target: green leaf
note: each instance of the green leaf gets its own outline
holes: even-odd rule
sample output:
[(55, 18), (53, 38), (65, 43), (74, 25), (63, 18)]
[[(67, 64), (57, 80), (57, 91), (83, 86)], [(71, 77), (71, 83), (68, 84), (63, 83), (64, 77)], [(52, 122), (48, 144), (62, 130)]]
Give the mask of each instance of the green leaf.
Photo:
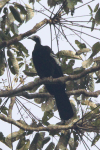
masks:
[(18, 26), (14, 23), (12, 22), (10, 26), (11, 28), (12, 33), (13, 31), (13, 34), (18, 34)]
[(47, 147), (45, 150), (54, 150), (55, 145), (52, 141)]
[(88, 5), (88, 7), (90, 11), (91, 15), (93, 12), (93, 11), (90, 5)]
[(91, 31), (95, 30), (94, 29), (95, 23), (95, 19), (92, 20), (92, 24)]
[(100, 56), (98, 57), (97, 57), (93, 59), (95, 61), (93, 62), (98, 62), (99, 64), (100, 60)]
[(42, 142), (42, 147), (50, 141), (50, 137), (45, 137)]
[(82, 105), (86, 105), (91, 107), (90, 108), (92, 111), (95, 110), (94, 112), (96, 113), (100, 112), (96, 109), (93, 109), (97, 107), (97, 105), (95, 103), (88, 100), (84, 100), (86, 101), (82, 101)]
[(15, 20), (15, 19), (12, 13), (10, 12), (8, 15), (9, 23), (12, 24)]
[(87, 87), (89, 91), (93, 92), (94, 90), (94, 80), (92, 72), (90, 75), (89, 73), (89, 80), (88, 87)]
[[(48, 6), (53, 7), (53, 6), (58, 5), (64, 2), (62, 1), (64, 0), (48, 0)], [(36, 0), (38, 1), (40, 0)]]
[(95, 43), (92, 47), (92, 53), (90, 57), (91, 58), (95, 56), (100, 50), (100, 42)]
[(0, 97), (0, 105), (2, 103), (2, 99)]
[(14, 68), (12, 67), (12, 63), (10, 59), (8, 59), (8, 63), (11, 73), (15, 75), (16, 74)]
[(75, 105), (75, 101), (74, 100), (70, 100), (71, 105), (74, 113), (74, 116), (72, 117), (77, 117), (77, 110)]
[(99, 7), (99, 3), (95, 6), (94, 11), (95, 13), (97, 11)]
[(69, 9), (73, 9), (76, 4), (77, 6), (77, 2), (83, 2), (80, 0), (67, 0), (68, 5), (67, 3)]
[(4, 106), (1, 106), (0, 109), (3, 114), (7, 115), (8, 113), (7, 114), (8, 108)]
[(64, 134), (62, 132), (61, 134), (57, 145), (55, 149), (66, 149), (68, 142), (70, 138), (70, 132), (68, 130), (68, 132)]
[(36, 72), (32, 71), (27, 71), (25, 70), (23, 71), (25, 75), (32, 77), (36, 76), (38, 74)]
[(22, 136), (21, 137), (18, 143), (16, 148), (17, 150), (21, 150), (25, 145), (26, 139), (25, 141), (25, 136), (24, 135)]
[(98, 24), (100, 24), (100, 8), (99, 8), (95, 16), (95, 22)]
[(18, 62), (13, 53), (9, 50), (7, 52), (8, 57), (9, 55), (8, 61), (9, 67), (12, 73), (15, 74), (19, 74), (19, 67)]
[(11, 148), (12, 148), (12, 140), (13, 142), (16, 141), (21, 138), (22, 135), (23, 137), (24, 131), (25, 130), (20, 129), (19, 131), (15, 132), (14, 132), (10, 134), (5, 138), (5, 142), (8, 147)]
[(47, 122), (50, 118), (52, 118), (54, 114), (53, 113), (51, 109), (50, 111), (48, 111), (44, 112), (44, 117), (43, 115), (42, 120), (43, 124), (48, 125), (50, 124)]
[(23, 150), (29, 150), (30, 142), (31, 141), (27, 139), (26, 141), (27, 141), (24, 146)]
[(76, 150), (74, 140), (73, 138), (70, 138), (69, 143), (70, 150)]
[(91, 51), (89, 48), (83, 48), (79, 50), (75, 53), (78, 55), (79, 55), (83, 53), (87, 53)]
[(20, 12), (12, 6), (9, 6), (10, 9), (12, 14), (13, 14), (13, 15), (15, 19), (16, 20), (21, 23), (23, 22), (22, 18), (21, 17)]
[(36, 133), (34, 138), (32, 142), (31, 143), (29, 150), (35, 150), (43, 148), (42, 147), (42, 142), (44, 138), (45, 134), (45, 132), (40, 132), (42, 133)]
[(41, 107), (42, 111), (49, 111), (53, 109), (54, 107), (54, 100), (51, 98), (49, 98), (49, 99), (45, 101), (46, 102), (42, 104)]
[(67, 69), (70, 68), (72, 68), (74, 66), (75, 62), (75, 60), (70, 60), (67, 65)]
[[(98, 83), (99, 82), (100, 76), (100, 70), (96, 71), (95, 73), (97, 77), (96, 79)], [(93, 66), (98, 66), (100, 63), (99, 61), (99, 63), (97, 62), (95, 62)], [(100, 61), (100, 59), (98, 60)], [(94, 60), (95, 60), (95, 59), (94, 58)]]
[(20, 9), (20, 13), (22, 14), (26, 14), (27, 12), (24, 6), (16, 2), (12, 3), (14, 4), (14, 6)]
[(22, 53), (23, 51), (26, 55), (26, 57), (29, 56), (28, 53), (28, 51), (24, 45), (20, 42), (16, 42), (15, 44), (14, 42), (14, 45), (17, 49), (18, 50)]
[(75, 44), (77, 44), (77, 46), (81, 49), (86, 48), (86, 47), (85, 43), (82, 43), (77, 40), (75, 40)]
[(5, 64), (5, 52), (4, 51), (0, 51), (0, 75), (1, 77), (4, 73), (6, 65)]
[[(96, 127), (100, 126), (100, 118), (97, 118), (94, 123), (94, 126), (98, 126)], [(98, 112), (97, 115), (99, 112), (98, 110)]]
[(88, 58), (88, 59), (82, 62), (82, 67), (84, 68), (88, 68), (93, 62), (93, 58)]
[(63, 4), (63, 8), (67, 15), (68, 15), (69, 11), (70, 13), (67, 3), (64, 2)]
[(4, 143), (5, 139), (5, 138), (2, 132), (0, 132), (0, 141)]
[(100, 138), (100, 135), (98, 133), (94, 138), (91, 145), (92, 146), (96, 144), (96, 141), (97, 143)]
[(19, 68), (20, 68), (25, 64), (22, 62), (20, 63), (19, 64)]
[(74, 89), (74, 82), (72, 81), (67, 81), (66, 83), (66, 87), (67, 91), (70, 91)]
[(75, 131), (73, 131), (74, 139), (75, 148), (79, 146), (78, 145), (80, 140), (78, 133)]
[[(36, 0), (38, 2), (42, 0)], [(33, 1), (34, 1), (35, 0), (33, 0)]]
[(48, 0), (48, 6), (52, 7), (56, 5), (56, 2), (53, 0)]
[(62, 62), (61, 67), (63, 71), (64, 74), (72, 74), (73, 72), (73, 68), (72, 68), (75, 62), (75, 60), (70, 60), (68, 64), (67, 65), (65, 60), (64, 62), (62, 58)]
[(25, 3), (27, 12), (26, 17), (26, 22), (33, 18), (34, 16), (34, 12), (31, 6), (27, 4), (26, 5)]
[(2, 31), (0, 31), (0, 38), (3, 42), (3, 40), (7, 40), (8, 38), (8, 36)]
[(35, 1), (36, 0), (29, 0), (29, 3), (33, 3), (34, 5)]
[(8, 13), (8, 8), (6, 7), (3, 9), (3, 12), (6, 16)]
[[(33, 64), (28, 64), (30, 65), (26, 64), (25, 66), (25, 70), (22, 72), (26, 73), (24, 74), (31, 77), (38, 75), (37, 74), (36, 70)], [(29, 66), (32, 66), (32, 68), (29, 68)]]
[(29, 150), (30, 142), (30, 140), (25, 140), (25, 144), (19, 149), (16, 150)]
[(67, 58), (72, 59), (74, 58), (75, 59), (82, 59), (82, 57), (81, 56), (77, 56), (76, 54), (77, 53), (70, 50), (62, 50), (58, 53), (56, 54), (58, 55), (62, 58), (64, 58), (69, 59)]

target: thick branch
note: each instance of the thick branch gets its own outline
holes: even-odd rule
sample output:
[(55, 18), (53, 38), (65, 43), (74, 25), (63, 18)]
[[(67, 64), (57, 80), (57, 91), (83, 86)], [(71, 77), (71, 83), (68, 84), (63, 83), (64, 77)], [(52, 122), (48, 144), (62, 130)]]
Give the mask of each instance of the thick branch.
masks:
[(28, 126), (28, 125), (21, 124), (20, 122), (16, 121), (11, 118), (5, 116), (1, 114), (0, 115), (0, 119), (4, 121), (12, 124), (20, 128), (21, 129), (28, 131), (46, 131), (61, 130), (75, 129), (79, 129), (77, 128), (84, 130), (88, 132), (92, 132), (90, 131), (95, 132), (96, 132), (100, 130), (100, 129), (99, 125), (98, 127), (86, 126), (87, 127), (83, 126), (82, 125), (82, 120), (80, 120), (79, 124), (77, 121), (79, 120), (77, 119), (72, 120), (72, 123), (67, 125), (51, 125), (47, 127), (41, 127), (43, 126), (39, 127), (36, 127), (36, 128)]
[(27, 37), (32, 34), (35, 33), (36, 33), (37, 29), (38, 29), (43, 26), (43, 25), (48, 23), (48, 21), (49, 20), (45, 19), (44, 20), (34, 26), (33, 29), (30, 30), (22, 34), (18, 35), (18, 36), (13, 38), (13, 39), (6, 41), (1, 42), (0, 44), (0, 48), (3, 47), (8, 47), (8, 46), (17, 42), (21, 40), (26, 37)]
[(22, 96), (28, 99), (39, 98), (47, 98), (54, 97), (48, 93), (38, 93), (30, 94), (27, 92), (22, 92), (17, 95), (15, 96)]
[(100, 93), (100, 90), (93, 92), (88, 92), (84, 89), (77, 89), (79, 90), (68, 91), (67, 94), (70, 95), (84, 94), (85, 96), (92, 97), (98, 97)]
[[(18, 94), (24, 91), (31, 90), (32, 90), (32, 88), (36, 87), (34, 86), (50, 83), (48, 84), (56, 83), (54, 84), (59, 83), (61, 83), (59, 84), (66, 82), (66, 81), (75, 80), (79, 79), (85, 76), (90, 73), (100, 70), (100, 66), (95, 66), (97, 67), (92, 67), (86, 70), (81, 73), (80, 73), (77, 75), (71, 75), (58, 78), (54, 79), (55, 78), (48, 78), (40, 79), (36, 82), (34, 82), (34, 81), (24, 85), (21, 87), (17, 89), (7, 91), (3, 90), (0, 92), (0, 97), (4, 97), (13, 96)], [(96, 94), (99, 94), (99, 90), (98, 93)]]
[(73, 129), (74, 128), (74, 124), (77, 120), (76, 119), (72, 121), (74, 122), (70, 124), (72, 125), (53, 125), (46, 127), (38, 127), (36, 128), (25, 125), (22, 124), (17, 121), (14, 120), (1, 114), (0, 115), (0, 119), (6, 122), (11, 123), (16, 126), (20, 128), (21, 129), (31, 131), (45, 131), (58, 130), (64, 130)]
[[(77, 89), (79, 90), (75, 90), (66, 92), (68, 96), (69, 95), (70, 96), (71, 95), (84, 94), (85, 96), (92, 97), (98, 97), (99, 93), (100, 95), (100, 90), (93, 92), (88, 92), (84, 89)], [(48, 93), (40, 93), (30, 94), (27, 92), (22, 92), (16, 95), (17, 96), (22, 96), (28, 99), (39, 98), (47, 98), (54, 97)]]

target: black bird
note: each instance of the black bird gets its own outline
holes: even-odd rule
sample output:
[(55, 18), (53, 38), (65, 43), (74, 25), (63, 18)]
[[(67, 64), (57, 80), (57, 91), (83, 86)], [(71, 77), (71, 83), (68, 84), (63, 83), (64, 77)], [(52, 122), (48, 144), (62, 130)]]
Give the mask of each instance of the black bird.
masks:
[[(41, 44), (41, 40), (39, 36), (33, 36), (28, 38), (29, 39), (31, 39), (36, 42), (34, 49), (32, 53), (32, 57), (34, 65), (36, 69), (37, 73), (40, 77), (41, 79), (45, 77), (49, 77), (58, 78), (63, 76), (63, 73), (61, 69), (60, 63), (56, 57), (53, 53), (50, 47), (46, 46), (42, 46)], [(68, 97), (66, 93), (65, 92), (65, 84), (58, 83), (56, 84), (45, 84), (45, 86), (48, 91), (51, 95), (54, 95), (56, 102), (57, 107), (59, 112), (59, 114), (62, 120), (67, 120), (73, 117), (74, 113)]]

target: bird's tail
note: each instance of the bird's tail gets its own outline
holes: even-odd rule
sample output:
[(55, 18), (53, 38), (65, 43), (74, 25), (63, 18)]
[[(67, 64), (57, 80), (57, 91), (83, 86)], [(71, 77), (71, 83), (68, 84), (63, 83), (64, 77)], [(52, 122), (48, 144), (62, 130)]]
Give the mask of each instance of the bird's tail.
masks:
[(64, 92), (60, 92), (58, 93), (55, 95), (54, 95), (56, 102), (56, 103), (60, 117), (62, 120), (67, 120), (73, 117), (74, 113), (73, 114), (73, 110), (68, 97), (66, 93)]

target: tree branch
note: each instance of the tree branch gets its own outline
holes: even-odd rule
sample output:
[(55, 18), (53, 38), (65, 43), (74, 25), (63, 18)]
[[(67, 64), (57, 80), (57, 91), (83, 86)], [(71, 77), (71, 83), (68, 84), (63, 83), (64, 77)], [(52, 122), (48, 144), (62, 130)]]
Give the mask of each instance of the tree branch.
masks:
[(30, 94), (27, 92), (22, 92), (17, 95), (15, 96), (22, 96), (28, 99), (39, 98), (49, 98), (54, 97), (48, 93), (38, 93)]
[(82, 121), (81, 119), (78, 123), (78, 119), (76, 119), (72, 120), (72, 123), (70, 123), (67, 125), (51, 125), (46, 127), (40, 126), (42, 127), (31, 127), (27, 125), (23, 124), (19, 123), (21, 122), (16, 121), (11, 118), (5, 116), (1, 114), (0, 115), (0, 119), (4, 121), (12, 124), (20, 128), (21, 129), (28, 131), (47, 131), (60, 130), (64, 130), (73, 129), (77, 130), (80, 129), (84, 130), (88, 132), (96, 132), (100, 130), (100, 126), (95, 127), (97, 126), (92, 127), (94, 126), (85, 126), (83, 125), (82, 127)]
[[(88, 92), (84, 89), (79, 89), (77, 90), (69, 91), (65, 92), (68, 93), (66, 94), (70, 96), (71, 95), (84, 94), (85, 96), (92, 97), (98, 97), (99, 93), (100, 95), (100, 90), (93, 92)], [(28, 99), (39, 98), (49, 98), (54, 97), (48, 93), (40, 93), (30, 94), (27, 92), (22, 92), (16, 95), (17, 96), (22, 96)]]
[(74, 119), (73, 121), (74, 122), (69, 125), (51, 125), (47, 127), (42, 127), (42, 126), (40, 127), (36, 127), (36, 128), (28, 126), (29, 125), (22, 124), (17, 121), (16, 121), (11, 118), (5, 116), (1, 114), (0, 115), (0, 119), (4, 121), (12, 124), (20, 128), (21, 129), (29, 131), (49, 131), (53, 130), (51, 131), (56, 130), (64, 130), (73, 129), (74, 128), (74, 124), (77, 120), (78, 119)]
[(44, 20), (34, 26), (33, 29), (30, 30), (22, 34), (18, 35), (18, 36), (13, 38), (13, 39), (6, 41), (0, 42), (0, 48), (7, 47), (10, 45), (15, 43), (21, 40), (26, 37), (30, 36), (31, 34), (36, 33), (37, 29), (38, 29), (43, 26), (43, 25), (48, 23), (48, 21), (49, 20), (45, 19)]
[(68, 91), (67, 94), (70, 95), (84, 94), (85, 96), (92, 97), (98, 97), (100, 93), (100, 90), (93, 92), (88, 92), (84, 89), (77, 89), (79, 90)]
[[(33, 90), (31, 89), (38, 85), (46, 84), (50, 84), (55, 83), (55, 84), (59, 83), (61, 84), (67, 82), (65, 81), (75, 80), (79, 79), (85, 76), (90, 73), (100, 70), (100, 66), (95, 66), (97, 67), (92, 67), (84, 71), (83, 72), (76, 75), (71, 75), (58, 78), (55, 79), (50, 77), (50, 78), (39, 79), (37, 82), (32, 81), (34, 82), (29, 82), (29, 83), (24, 85), (19, 88), (12, 90), (7, 90), (9, 91), (5, 90), (2, 90), (0, 93), (0, 97), (4, 97), (13, 96), (18, 94), (24, 91), (31, 90)], [(100, 92), (99, 90), (97, 93), (98, 94), (94, 96), (97, 97)], [(87, 94), (84, 90), (83, 93)], [(92, 92), (91, 93), (92, 95)]]

